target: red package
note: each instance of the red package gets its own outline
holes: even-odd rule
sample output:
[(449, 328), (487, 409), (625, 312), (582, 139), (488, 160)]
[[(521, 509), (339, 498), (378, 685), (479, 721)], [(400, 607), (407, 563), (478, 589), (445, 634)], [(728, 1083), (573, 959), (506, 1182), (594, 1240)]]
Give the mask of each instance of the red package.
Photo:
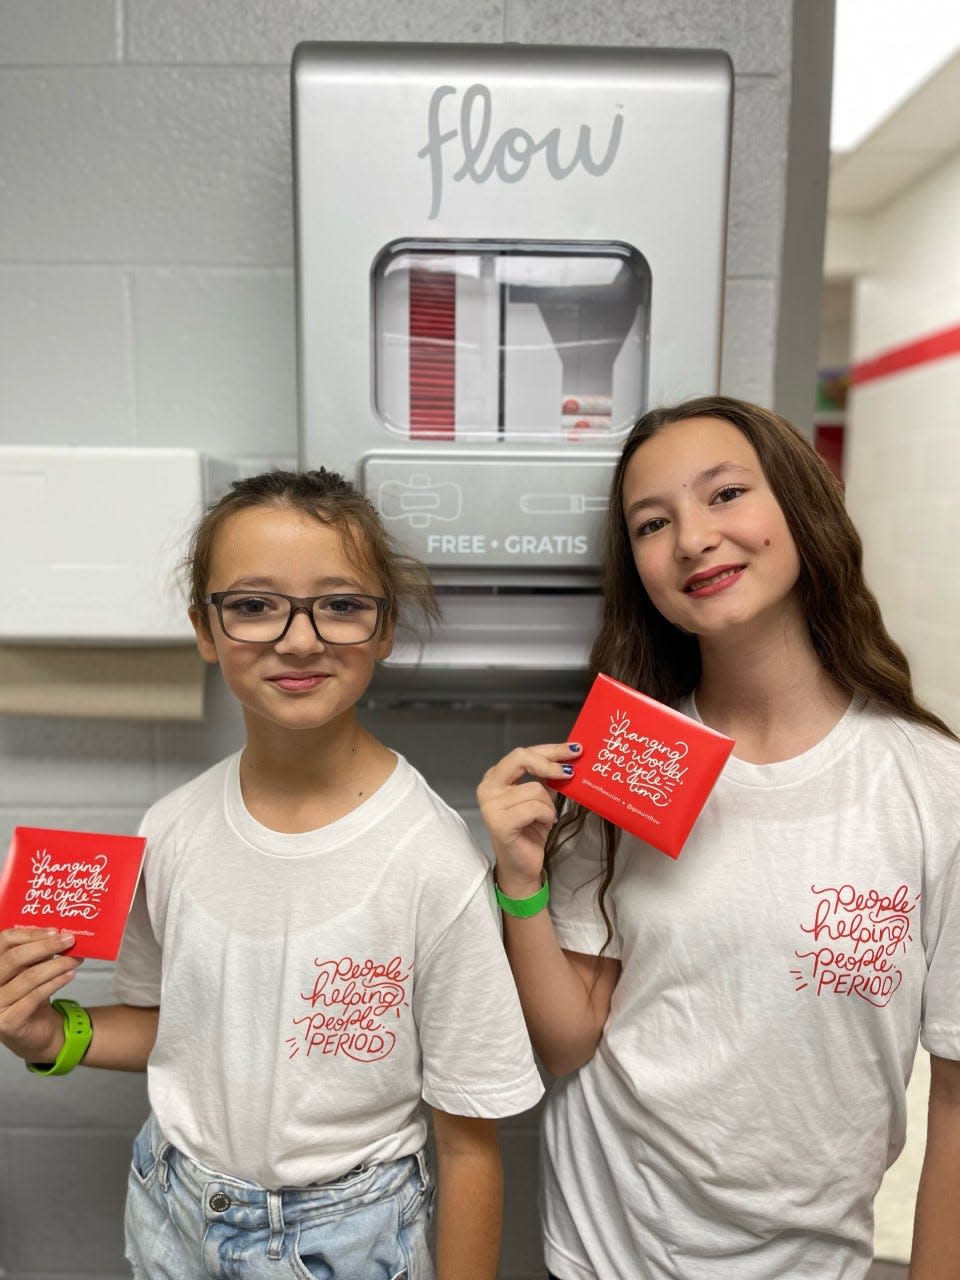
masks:
[(146, 842), (145, 837), (22, 827), (16, 827), (8, 854), (0, 874), (0, 929), (21, 926), (56, 929), (75, 934), (76, 941), (67, 954), (113, 961), (117, 955), (140, 873)]
[(605, 675), (597, 675), (568, 738), (582, 745), (582, 753), (575, 762), (575, 775), (571, 780), (549, 781), (548, 785), (674, 858), (678, 856), (734, 745), (733, 740)]

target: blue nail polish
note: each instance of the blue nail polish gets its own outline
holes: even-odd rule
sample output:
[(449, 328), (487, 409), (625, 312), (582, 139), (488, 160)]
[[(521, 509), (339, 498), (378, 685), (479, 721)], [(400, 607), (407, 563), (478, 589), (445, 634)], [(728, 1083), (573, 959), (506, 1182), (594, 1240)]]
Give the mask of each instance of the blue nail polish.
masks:
[(574, 743), (570, 742), (572, 743), (568, 743), (568, 749), (576, 753), (578, 753), (583, 749), (579, 743)]
[(574, 772), (574, 767), (570, 764), (564, 764), (561, 766), (563, 772), (567, 775), (572, 776)]

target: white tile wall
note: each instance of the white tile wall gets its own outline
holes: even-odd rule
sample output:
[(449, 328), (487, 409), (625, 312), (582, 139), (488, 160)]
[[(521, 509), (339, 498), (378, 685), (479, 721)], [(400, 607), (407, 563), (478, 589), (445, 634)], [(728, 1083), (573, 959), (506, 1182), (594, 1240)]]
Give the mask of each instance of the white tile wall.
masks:
[(858, 278), (853, 337), (853, 360), (858, 361), (958, 322), (957, 296), (960, 291), (960, 230), (954, 211), (960, 207), (960, 155), (956, 154), (917, 182), (869, 220), (862, 233), (870, 265)]
[(93, 802), (103, 806), (129, 806), (141, 809), (155, 794), (151, 727), (131, 723), (0, 716), (0, 806), (78, 806)]
[(87, 64), (114, 62), (119, 56), (117, 0), (0, 0), (0, 66), (28, 65)]
[(205, 0), (201, 6), (194, 0), (128, 0), (126, 55), (131, 62), (280, 64), (287, 67), (294, 44), (306, 40), (424, 40), (468, 42), (498, 41), (503, 38), (505, 0), (473, 0), (468, 4), (450, 4), (448, 0), (394, 0), (389, 5), (377, 0), (247, 0), (240, 6), (233, 0)]
[(726, 394), (762, 404), (772, 403), (778, 293), (775, 281), (765, 278), (755, 279), (727, 279), (724, 303), (724, 336), (721, 369), (721, 389)]
[(9, 69), (0, 78), (0, 166), (3, 214), (0, 223), (1, 262), (291, 266), (292, 232), (288, 73), (284, 67), (121, 67)]
[(52, 445), (110, 445), (135, 443), (136, 415), (130, 352), (129, 308), (126, 279), (120, 270), (70, 265), (53, 266), (0, 266), (0, 442)]
[[(296, 452), (288, 65), (294, 43), (307, 38), (517, 41), (725, 47), (733, 58), (737, 79), (723, 387), (769, 402), (776, 340), (793, 0), (475, 0), (459, 5), (440, 0), (147, 0), (0, 0), (0, 442), (185, 444), (257, 464)], [(0, 1274), (15, 1280), (105, 1280), (125, 1274), (119, 1247), (121, 1203), (129, 1141), (144, 1109), (143, 1079), (83, 1070), (67, 1081), (34, 1080), (17, 1062), (0, 1055)], [(0, 848), (13, 824), (31, 822), (131, 830), (147, 804), (241, 744), (240, 715), (213, 675), (205, 724), (180, 726), (0, 717)], [(371, 727), (408, 756), (479, 831), (473, 788), (483, 771), (509, 744), (565, 738), (572, 712), (450, 713), (442, 709), (366, 712)], [(508, 1170), (504, 1278), (526, 1280), (541, 1274), (536, 1224), (535, 1114), (504, 1126)], [(109, 969), (86, 965), (74, 991), (98, 1000), (109, 982)]]
[(52, 1277), (79, 1269), (85, 1275), (124, 1274), (122, 1242), (115, 1207), (124, 1195), (132, 1133), (99, 1125), (95, 1128), (62, 1130), (13, 1127), (5, 1129), (5, 1168), (0, 1175), (0, 1229), (4, 1229), (5, 1264), (11, 1277), (35, 1275)]
[(173, 436), (214, 455), (230, 440), (231, 454), (296, 455), (297, 444), (294, 289), (292, 268), (137, 269), (132, 275), (133, 361), (137, 400), (137, 442), (142, 445), (162, 445)]
[(782, 237), (786, 156), (784, 141), (786, 135), (788, 102), (783, 81), (775, 77), (737, 77), (733, 118), (733, 137), (727, 268), (731, 277), (776, 278)]
[(789, 47), (792, 4), (787, 0), (740, 0), (736, 3), (698, 0), (648, 0), (644, 4), (624, 3), (620, 0), (595, 0), (587, 5), (578, 0), (510, 0), (507, 6), (507, 39), (520, 42), (597, 45), (646, 45), (651, 47), (716, 48), (728, 50), (738, 73), (782, 75), (790, 59), (783, 56)]
[[(865, 568), (889, 629), (910, 658), (917, 694), (955, 727), (960, 728), (960, 665), (955, 640), (960, 619), (960, 594), (947, 588), (960, 535), (960, 508), (956, 500), (960, 475), (960, 357), (951, 356), (855, 387), (849, 408), (845, 464), (848, 504), (865, 543)], [(890, 347), (908, 344), (960, 319), (956, 299), (960, 290), (960, 234), (956, 220), (943, 211), (960, 208), (960, 159), (955, 158), (874, 217), (867, 231), (873, 271), (857, 280), (851, 345), (855, 360), (865, 360)]]

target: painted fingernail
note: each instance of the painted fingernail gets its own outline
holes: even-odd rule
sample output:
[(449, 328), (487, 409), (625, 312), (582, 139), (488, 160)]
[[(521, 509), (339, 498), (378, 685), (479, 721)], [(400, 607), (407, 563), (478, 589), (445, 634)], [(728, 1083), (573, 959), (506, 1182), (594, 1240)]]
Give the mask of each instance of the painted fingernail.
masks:
[(569, 764), (563, 764), (561, 767), (564, 774), (572, 776), (574, 772), (573, 766)]
[(582, 749), (581, 744), (572, 742), (568, 744), (568, 749), (575, 753), (580, 753)]

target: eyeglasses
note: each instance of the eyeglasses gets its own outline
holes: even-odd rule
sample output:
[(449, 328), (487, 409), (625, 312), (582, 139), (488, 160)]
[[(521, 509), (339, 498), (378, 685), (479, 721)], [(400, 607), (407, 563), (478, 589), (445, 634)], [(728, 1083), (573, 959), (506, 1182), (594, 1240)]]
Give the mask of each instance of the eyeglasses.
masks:
[(296, 597), (279, 593), (232, 590), (212, 593), (204, 599), (204, 604), (215, 606), (222, 632), (233, 641), (273, 643), (283, 638), (297, 612), (305, 612), (311, 621), (318, 640), (325, 644), (338, 645), (362, 644), (371, 639), (377, 631), (386, 602), (385, 598), (362, 594), (327, 594), (309, 597)]

